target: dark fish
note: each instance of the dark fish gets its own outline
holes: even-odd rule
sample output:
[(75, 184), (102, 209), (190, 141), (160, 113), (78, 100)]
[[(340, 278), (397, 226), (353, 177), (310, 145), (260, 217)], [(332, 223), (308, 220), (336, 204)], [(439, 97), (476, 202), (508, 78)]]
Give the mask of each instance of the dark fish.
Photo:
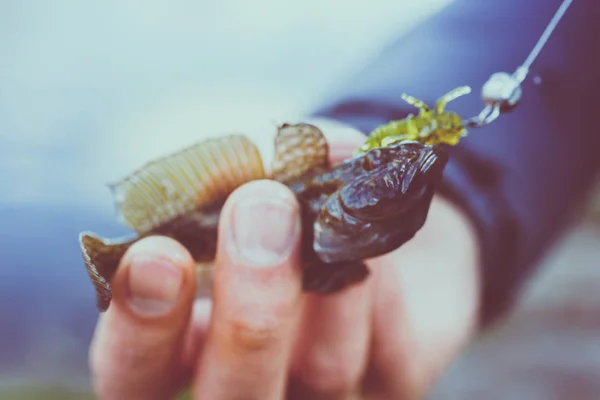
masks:
[(330, 165), (328, 144), (323, 134), (317, 127), (307, 124), (283, 125), (279, 128), (275, 141), (275, 154), (270, 174), (266, 175), (260, 154), (256, 146), (243, 136), (235, 135), (205, 141), (148, 164), (111, 187), (120, 219), (136, 232), (132, 236), (109, 240), (90, 232), (80, 233), (80, 245), (87, 270), (96, 290), (98, 310), (105, 311), (111, 302), (110, 281), (129, 246), (144, 237), (157, 234), (172, 237), (188, 249), (198, 264), (199, 291), (210, 291), (213, 260), (215, 256), (219, 214), (228, 195), (241, 185), (252, 180), (268, 178), (283, 182), (295, 193), (301, 207), (303, 242), (303, 286), (305, 291), (320, 293), (336, 292), (367, 278), (369, 271), (362, 260), (391, 252), (411, 239), (424, 224), (436, 185), (448, 160), (447, 149), (440, 145), (428, 145), (413, 141), (405, 141), (370, 150), (334, 166)]

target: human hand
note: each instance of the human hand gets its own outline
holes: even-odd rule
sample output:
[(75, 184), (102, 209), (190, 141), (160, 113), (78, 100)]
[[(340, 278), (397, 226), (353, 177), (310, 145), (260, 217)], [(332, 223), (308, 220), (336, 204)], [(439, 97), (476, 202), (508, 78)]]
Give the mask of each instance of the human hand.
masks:
[[(195, 281), (192, 257), (179, 243), (165, 237), (150, 237), (137, 242), (126, 254), (112, 282), (113, 301), (108, 311), (100, 317), (91, 347), (90, 361), (95, 389), (102, 399), (170, 399), (186, 385), (192, 384), (194, 399), (284, 399), (343, 399), (360, 392), (372, 398), (395, 399), (414, 398), (426, 389), (475, 331), (478, 302), (477, 247), (474, 231), (465, 215), (444, 199), (434, 198), (427, 223), (415, 238), (396, 251), (368, 261), (372, 274), (365, 282), (335, 294), (325, 296), (301, 293), (298, 205), (292, 193), (281, 184), (271, 181), (257, 181), (244, 185), (230, 196), (223, 210), (220, 226), (212, 300), (194, 300)], [(334, 161), (350, 156), (351, 152), (365, 137), (350, 131), (342, 141), (331, 141)]]

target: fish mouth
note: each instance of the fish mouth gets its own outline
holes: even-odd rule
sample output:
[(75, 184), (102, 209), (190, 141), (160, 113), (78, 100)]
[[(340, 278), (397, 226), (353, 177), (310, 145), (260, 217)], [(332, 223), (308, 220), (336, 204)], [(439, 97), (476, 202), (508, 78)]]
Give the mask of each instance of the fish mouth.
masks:
[(435, 145), (421, 152), (418, 157), (409, 168), (404, 179), (403, 186), (403, 190), (407, 193), (410, 189), (419, 191), (433, 184), (437, 184), (442, 176), (449, 159), (449, 152), (443, 146)]
[(441, 176), (446, 165), (449, 160), (449, 151), (442, 146), (436, 145), (431, 147), (428, 151), (423, 154), (422, 158), (420, 157), (419, 167), (419, 171), (424, 174), (427, 174), (435, 176)]

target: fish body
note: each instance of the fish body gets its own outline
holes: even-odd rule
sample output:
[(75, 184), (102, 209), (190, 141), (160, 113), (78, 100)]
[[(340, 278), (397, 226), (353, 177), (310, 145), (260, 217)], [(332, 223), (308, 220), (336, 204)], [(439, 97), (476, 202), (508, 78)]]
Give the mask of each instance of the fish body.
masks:
[[(267, 178), (284, 183), (296, 196), (301, 208), (303, 287), (306, 292), (333, 293), (368, 278), (369, 271), (363, 260), (393, 251), (411, 239), (424, 225), (434, 192), (449, 158), (448, 145), (456, 143), (463, 134), (454, 132), (455, 139), (447, 139), (438, 128), (446, 123), (455, 124), (456, 114), (442, 112), (447, 100), (464, 92), (464, 88), (448, 94), (438, 102), (436, 118), (409, 118), (391, 123), (374, 132), (352, 158), (330, 166), (328, 143), (318, 127), (307, 124), (282, 124), (275, 138), (275, 153), (270, 173), (266, 174), (258, 148), (243, 135), (232, 135), (200, 142), (181, 151), (151, 162), (110, 187), (120, 220), (135, 231), (132, 235), (121, 238), (106, 238), (89, 231), (81, 232), (79, 239), (84, 262), (97, 294), (97, 308), (102, 312), (108, 308), (112, 297), (110, 282), (124, 254), (134, 242), (151, 235), (163, 235), (173, 238), (185, 246), (197, 263), (199, 290), (210, 293), (212, 265), (216, 252), (218, 226), (221, 209), (229, 194), (244, 183)], [(414, 98), (414, 104), (420, 104), (424, 113), (430, 109)]]

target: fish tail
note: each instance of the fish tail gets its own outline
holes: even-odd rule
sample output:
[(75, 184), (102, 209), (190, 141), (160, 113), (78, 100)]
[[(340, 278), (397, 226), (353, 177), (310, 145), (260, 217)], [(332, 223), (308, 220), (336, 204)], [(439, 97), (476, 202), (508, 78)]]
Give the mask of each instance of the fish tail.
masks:
[(110, 282), (119, 265), (121, 259), (127, 250), (134, 242), (134, 238), (110, 239), (103, 238), (92, 232), (80, 232), (79, 239), (80, 247), (88, 274), (96, 291), (97, 303), (97, 307), (100, 312), (106, 311), (110, 304), (112, 297), (112, 291), (110, 286)]

